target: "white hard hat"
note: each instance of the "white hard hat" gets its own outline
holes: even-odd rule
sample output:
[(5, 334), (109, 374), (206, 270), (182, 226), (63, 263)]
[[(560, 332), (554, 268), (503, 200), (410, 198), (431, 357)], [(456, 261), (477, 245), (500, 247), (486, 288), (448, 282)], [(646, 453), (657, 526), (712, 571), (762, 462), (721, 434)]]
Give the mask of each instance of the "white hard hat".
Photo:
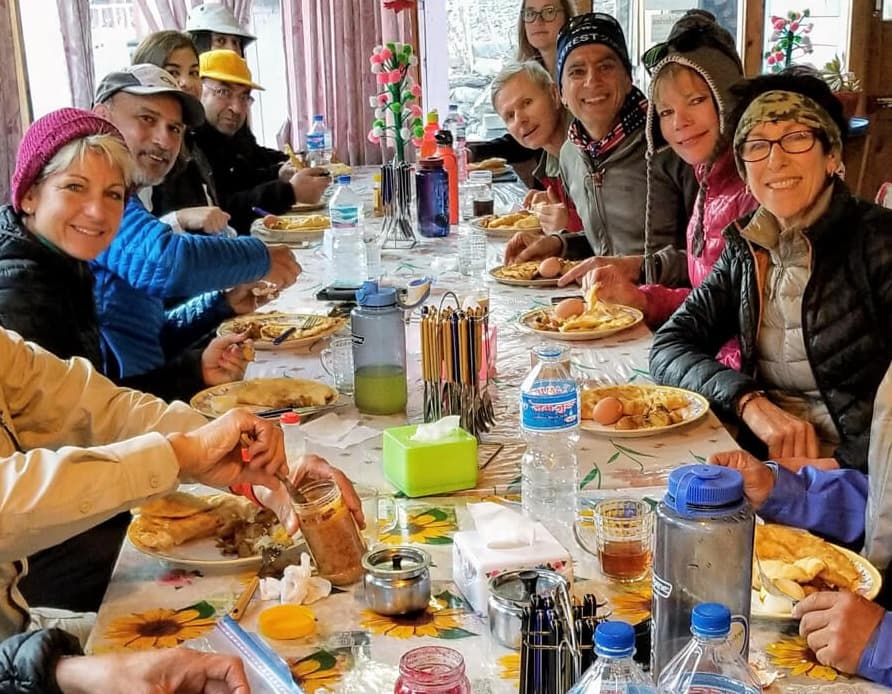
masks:
[(245, 44), (254, 41), (256, 37), (247, 32), (237, 21), (235, 17), (229, 9), (220, 3), (206, 3), (193, 8), (190, 12), (185, 27), (185, 31), (190, 32), (203, 31), (242, 37)]

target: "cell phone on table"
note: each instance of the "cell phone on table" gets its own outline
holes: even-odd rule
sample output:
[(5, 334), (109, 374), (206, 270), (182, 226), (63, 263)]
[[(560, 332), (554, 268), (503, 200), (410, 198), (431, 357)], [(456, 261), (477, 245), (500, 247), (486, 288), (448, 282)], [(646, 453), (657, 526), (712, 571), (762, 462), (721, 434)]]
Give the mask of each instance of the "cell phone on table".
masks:
[(565, 295), (561, 296), (555, 296), (550, 298), (551, 305), (556, 305), (562, 301), (569, 299), (577, 299), (584, 300), (585, 297), (581, 295)]

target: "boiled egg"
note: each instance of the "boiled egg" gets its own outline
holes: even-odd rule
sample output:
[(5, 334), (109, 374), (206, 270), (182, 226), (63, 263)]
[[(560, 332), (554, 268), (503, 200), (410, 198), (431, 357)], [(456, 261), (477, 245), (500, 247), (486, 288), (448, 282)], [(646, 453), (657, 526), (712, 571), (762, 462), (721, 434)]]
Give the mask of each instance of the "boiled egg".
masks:
[(556, 318), (564, 320), (580, 315), (586, 310), (585, 302), (580, 298), (568, 298), (561, 301), (555, 306), (553, 311)]
[(562, 268), (562, 263), (559, 257), (551, 257), (541, 261), (537, 269), (539, 275), (545, 279), (550, 279), (560, 275)]
[(616, 423), (623, 415), (623, 406), (620, 400), (612, 396), (608, 396), (599, 401), (593, 408), (592, 418), (596, 422), (603, 425), (611, 425)]

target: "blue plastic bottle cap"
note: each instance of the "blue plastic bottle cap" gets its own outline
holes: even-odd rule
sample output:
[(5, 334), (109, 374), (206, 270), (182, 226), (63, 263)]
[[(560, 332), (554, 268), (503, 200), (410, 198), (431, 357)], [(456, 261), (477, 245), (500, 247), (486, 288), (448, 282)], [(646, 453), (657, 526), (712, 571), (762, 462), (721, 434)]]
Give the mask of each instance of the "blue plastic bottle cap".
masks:
[(719, 603), (702, 603), (693, 608), (691, 620), (691, 632), (697, 636), (711, 638), (725, 636), (730, 632), (731, 617), (729, 608)]
[(321, 114), (315, 114), (313, 118), (314, 122), (324, 121), (324, 116)]
[(337, 178), (337, 183), (340, 185), (349, 185), (351, 181), (351, 175), (339, 175)]
[(664, 499), (665, 503), (676, 512), (685, 515), (712, 515), (736, 512), (744, 501), (743, 478), (738, 470), (717, 466), (699, 464), (683, 466), (672, 471), (669, 476), (667, 493)]
[(597, 655), (603, 655), (611, 657), (627, 657), (634, 654), (635, 638), (634, 628), (628, 623), (621, 621), (606, 621), (597, 625), (594, 640), (594, 644)]
[(552, 359), (556, 359), (560, 357), (564, 351), (562, 347), (544, 343), (534, 347), (533, 350), (536, 355), (541, 358)]
[(396, 289), (392, 287), (387, 287), (379, 288), (377, 281), (367, 281), (363, 282), (362, 287), (356, 291), (356, 296), (357, 302), (360, 306), (379, 307), (384, 307), (391, 306), (396, 304)]

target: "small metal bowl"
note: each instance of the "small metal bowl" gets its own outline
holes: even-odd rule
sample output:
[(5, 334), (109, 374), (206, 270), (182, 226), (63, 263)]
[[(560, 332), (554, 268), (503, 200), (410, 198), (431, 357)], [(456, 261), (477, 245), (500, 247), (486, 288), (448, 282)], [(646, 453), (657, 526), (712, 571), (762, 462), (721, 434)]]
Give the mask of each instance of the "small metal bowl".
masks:
[(365, 602), (372, 611), (383, 615), (404, 615), (422, 611), (427, 608), (431, 595), (430, 568), (431, 560), (429, 553), (417, 548), (405, 546), (396, 546), (369, 552), (364, 555), (362, 564), (365, 571), (364, 582), (364, 592)]
[(509, 648), (517, 650), (521, 645), (521, 617), (523, 607), (529, 605), (531, 595), (552, 595), (561, 584), (569, 591), (569, 583), (563, 576), (551, 570), (541, 568), (537, 569), (509, 571), (492, 577), (489, 582), (488, 613), (490, 632), (499, 643)]

